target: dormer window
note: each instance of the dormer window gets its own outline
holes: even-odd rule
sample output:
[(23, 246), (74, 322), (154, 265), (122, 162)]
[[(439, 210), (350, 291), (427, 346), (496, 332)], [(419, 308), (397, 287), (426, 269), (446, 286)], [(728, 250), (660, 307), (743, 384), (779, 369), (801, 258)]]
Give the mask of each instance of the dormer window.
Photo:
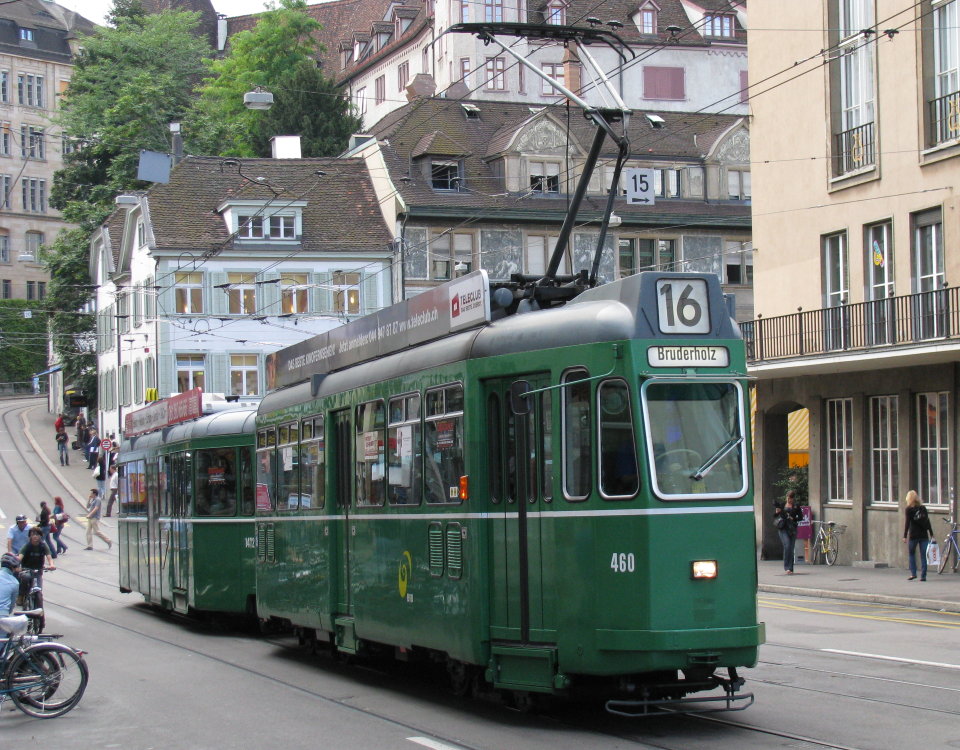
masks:
[(434, 190), (444, 190), (455, 191), (459, 189), (461, 180), (459, 162), (455, 161), (441, 160), (435, 160), (431, 162), (431, 184)]
[(35, 41), (35, 33), (33, 29), (27, 28), (20, 28), (19, 33), (20, 40), (32, 42)]
[(559, 163), (553, 162), (530, 161), (528, 164), (530, 187), (531, 191), (542, 193), (551, 193), (555, 194), (559, 193), (559, 175), (560, 167)]
[(652, 35), (657, 33), (657, 11), (651, 7), (647, 7), (640, 10), (638, 28), (642, 34)]
[(361, 57), (365, 51), (367, 46), (366, 42), (358, 40), (359, 41), (355, 41), (354, 46), (353, 56), (354, 60), (359, 61)]
[(735, 16), (732, 14), (705, 14), (704, 19), (703, 34), (706, 36), (732, 38), (735, 36)]
[(544, 13), (546, 23), (552, 25), (566, 25), (566, 20), (565, 14), (566, 8), (566, 4), (560, 0), (550, 0)]
[(295, 224), (295, 217), (291, 215), (275, 215), (267, 217), (254, 215), (245, 215), (239, 214), (237, 236), (241, 239), (296, 239)]

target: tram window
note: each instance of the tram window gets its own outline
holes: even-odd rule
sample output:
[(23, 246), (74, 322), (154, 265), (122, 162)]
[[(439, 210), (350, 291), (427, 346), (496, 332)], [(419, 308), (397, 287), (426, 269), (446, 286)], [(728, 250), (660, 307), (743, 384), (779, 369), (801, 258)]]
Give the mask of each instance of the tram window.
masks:
[(428, 411), (424, 427), (424, 466), (427, 503), (459, 503), (459, 479), (464, 473), (463, 427), (463, 386), (457, 384), (429, 391), (426, 395)]
[(325, 445), (324, 422), (323, 417), (318, 417), (313, 420), (306, 420), (302, 423), (301, 432), (302, 441), (300, 456), (300, 508), (323, 508), (325, 500)]
[(190, 500), (193, 496), (192, 465), (192, 458), (190, 452), (180, 452), (169, 457), (169, 463), (170, 477), (168, 482), (170, 513), (178, 517), (185, 517), (188, 513)]
[(145, 509), (147, 509), (148, 514), (154, 517), (158, 516), (160, 497), (160, 474), (158, 470), (158, 459), (154, 459), (147, 462), (145, 467), (146, 481), (146, 502)]
[[(582, 382), (562, 388), (563, 398), (563, 473), (565, 494), (568, 500), (584, 500), (589, 494), (591, 483), (591, 431), (590, 382)], [(566, 372), (561, 381), (570, 384), (588, 377), (587, 371), (578, 369)]]
[(249, 448), (241, 448), (240, 453), (240, 481), (239, 490), (241, 494), (240, 499), (240, 514), (246, 516), (250, 516), (254, 514), (255, 504), (255, 492), (254, 485), (255, 473), (253, 455)]
[(162, 517), (170, 514), (170, 501), (169, 497), (170, 479), (170, 464), (169, 457), (161, 455), (158, 459), (158, 502), (159, 506), (158, 513)]
[(379, 506), (383, 504), (385, 496), (385, 408), (382, 400), (378, 400), (357, 406), (356, 423), (356, 493), (358, 506)]
[(489, 470), (490, 496), (493, 503), (499, 504), (501, 500), (502, 454), (502, 446), (500, 438), (500, 400), (498, 395), (494, 393), (489, 396), (487, 408)]
[(281, 425), (278, 431), (278, 497), (278, 509), (294, 510), (300, 507), (299, 488), (299, 463), (298, 428), (296, 424), (290, 425)]
[(272, 428), (259, 431), (257, 435), (257, 449), (260, 450), (275, 446), (276, 444), (276, 431)]
[(635, 436), (630, 405), (630, 395), (626, 383), (620, 380), (607, 380), (599, 385), (597, 392), (599, 423), (600, 483), (601, 494), (607, 498), (624, 498), (633, 497), (639, 489)]
[(537, 447), (537, 427), (534, 411), (526, 417), (527, 429), (528, 434), (526, 442), (527, 450), (527, 469), (525, 473), (527, 485), (526, 488), (526, 501), (532, 503), (537, 501), (537, 478), (538, 474), (536, 445)]
[(144, 459), (123, 464), (119, 485), (119, 512), (123, 515), (140, 515), (146, 513), (147, 487), (145, 472), (146, 464)]
[(237, 499), (236, 452), (234, 448), (197, 450), (195, 457), (197, 469), (196, 484), (195, 515), (200, 516), (235, 516)]
[(540, 407), (541, 439), (540, 449), (541, 463), (541, 474), (542, 496), (545, 501), (551, 501), (553, 493), (553, 442), (552, 419), (552, 398), (550, 390), (540, 393), (541, 401)]
[(256, 451), (256, 507), (258, 511), (268, 511), (276, 508), (275, 481), (277, 473), (276, 468), (277, 457), (272, 438), (275, 433), (271, 428), (258, 435), (258, 446), (262, 447)]
[(389, 403), (390, 421), (388, 431), (388, 496), (390, 504), (401, 505), (419, 505), (421, 498), (422, 463), (420, 416), (420, 394), (413, 394), (392, 399)]

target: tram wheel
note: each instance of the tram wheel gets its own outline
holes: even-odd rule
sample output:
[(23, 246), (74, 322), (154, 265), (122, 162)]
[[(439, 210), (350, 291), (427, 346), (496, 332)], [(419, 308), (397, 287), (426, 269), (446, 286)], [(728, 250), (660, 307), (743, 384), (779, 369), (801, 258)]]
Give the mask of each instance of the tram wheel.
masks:
[(477, 668), (457, 660), (448, 658), (446, 662), (446, 668), (452, 692), (458, 697), (465, 697), (477, 693), (477, 677), (478, 673)]

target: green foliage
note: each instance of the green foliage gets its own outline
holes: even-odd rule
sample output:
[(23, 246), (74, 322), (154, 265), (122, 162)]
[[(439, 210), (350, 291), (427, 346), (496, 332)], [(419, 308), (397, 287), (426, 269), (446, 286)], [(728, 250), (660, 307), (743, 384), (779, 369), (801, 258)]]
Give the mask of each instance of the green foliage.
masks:
[(808, 467), (802, 467), (787, 467), (781, 470), (777, 480), (774, 485), (777, 489), (777, 502), (782, 502), (788, 491), (793, 489), (798, 506), (809, 505), (808, 478)]
[[(276, 134), (294, 134), (303, 136), (303, 155), (308, 156), (332, 155), (343, 149), (350, 133), (359, 128), (359, 121), (349, 115), (349, 105), (331, 81), (326, 80), (315, 65), (315, 57), (322, 49), (312, 36), (321, 26), (306, 13), (305, 0), (281, 0), (280, 6), (261, 15), (255, 27), (231, 37), (229, 56), (211, 63), (211, 76), (203, 81), (195, 108), (185, 128), (185, 137), (191, 152), (244, 157), (270, 157), (269, 137)], [(268, 111), (247, 110), (242, 97), (258, 86), (274, 94), (274, 107)]]
[[(29, 382), (35, 373), (45, 370), (47, 366), (46, 316), (40, 313), (39, 302), (17, 299), (5, 299), (0, 306), (0, 383)], [(29, 319), (24, 317), (25, 310), (33, 313)]]
[(271, 109), (263, 114), (261, 125), (252, 138), (255, 153), (261, 156), (269, 156), (271, 152), (270, 137), (274, 135), (296, 134), (301, 136), (301, 149), (304, 157), (335, 156), (346, 148), (350, 135), (359, 131), (362, 125), (361, 120), (351, 114), (349, 101), (343, 96), (333, 81), (326, 79), (312, 61), (304, 61), (293, 69), (282, 87), (274, 89), (275, 100)]

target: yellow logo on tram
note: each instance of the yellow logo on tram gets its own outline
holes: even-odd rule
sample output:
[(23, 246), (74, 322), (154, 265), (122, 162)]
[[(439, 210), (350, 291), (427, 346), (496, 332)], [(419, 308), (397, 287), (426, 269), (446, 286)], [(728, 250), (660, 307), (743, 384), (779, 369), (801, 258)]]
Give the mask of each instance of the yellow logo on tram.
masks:
[(408, 585), (412, 572), (412, 557), (409, 551), (403, 551), (403, 558), (400, 563), (398, 573), (398, 588), (401, 598), (406, 599)]

